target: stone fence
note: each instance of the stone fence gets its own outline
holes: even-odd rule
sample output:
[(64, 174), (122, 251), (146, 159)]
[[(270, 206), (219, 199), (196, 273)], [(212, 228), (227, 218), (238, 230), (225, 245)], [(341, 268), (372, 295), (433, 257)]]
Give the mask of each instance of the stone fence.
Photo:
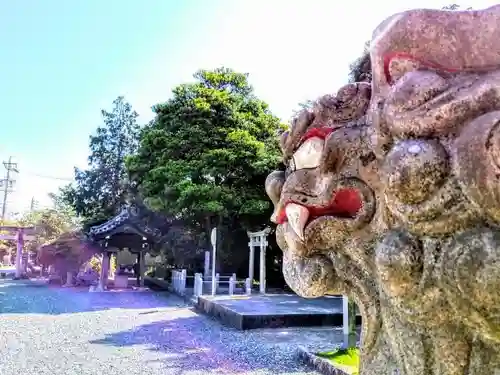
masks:
[(173, 270), (171, 274), (171, 287), (173, 292), (180, 296), (185, 296), (186, 290), (187, 271), (184, 269), (182, 270)]
[[(245, 294), (250, 295), (251, 293), (251, 279), (249, 278), (242, 280), (237, 280), (236, 274), (233, 273), (231, 276), (225, 276), (218, 273), (217, 272), (215, 282), (216, 292), (218, 295), (225, 294), (226, 290), (229, 295), (235, 295), (237, 285), (244, 283), (244, 290)], [(188, 276), (187, 272), (184, 268), (183, 270), (172, 270), (171, 285), (172, 291), (179, 296), (185, 297), (187, 293), (187, 279), (193, 278), (193, 276)], [(204, 294), (204, 285), (206, 285), (211, 292), (212, 276), (207, 276), (203, 277), (203, 273), (196, 273), (194, 276), (194, 282), (193, 295), (195, 298)], [(227, 285), (228, 285), (227, 289), (220, 286), (222, 285)], [(223, 289), (225, 293), (222, 293)]]
[[(249, 277), (243, 281), (242, 280), (238, 281), (235, 273), (230, 276), (221, 276), (218, 274), (216, 274), (216, 294), (219, 290), (220, 284), (228, 284), (228, 295), (235, 295), (236, 286), (244, 281), (244, 286), (245, 294), (250, 295), (251, 293), (251, 281)], [(211, 277), (205, 277), (200, 273), (195, 274), (194, 287), (194, 297), (200, 296), (204, 294), (204, 285), (207, 284), (211, 285)], [(222, 281), (222, 279), (229, 279), (226, 281)]]

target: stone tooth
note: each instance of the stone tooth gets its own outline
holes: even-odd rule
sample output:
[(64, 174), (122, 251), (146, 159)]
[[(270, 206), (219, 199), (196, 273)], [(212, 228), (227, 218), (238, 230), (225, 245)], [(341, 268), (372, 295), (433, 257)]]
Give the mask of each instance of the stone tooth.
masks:
[(289, 224), (300, 239), (304, 240), (304, 228), (307, 223), (309, 216), (309, 212), (307, 208), (303, 206), (293, 203), (291, 203), (286, 206), (285, 212), (288, 219)]

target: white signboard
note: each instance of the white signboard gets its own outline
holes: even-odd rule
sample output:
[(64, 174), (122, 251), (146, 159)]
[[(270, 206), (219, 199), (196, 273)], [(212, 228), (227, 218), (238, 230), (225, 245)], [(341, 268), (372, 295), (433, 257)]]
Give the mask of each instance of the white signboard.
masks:
[(211, 242), (212, 246), (216, 247), (216, 242), (217, 232), (216, 228), (213, 228), (211, 232)]

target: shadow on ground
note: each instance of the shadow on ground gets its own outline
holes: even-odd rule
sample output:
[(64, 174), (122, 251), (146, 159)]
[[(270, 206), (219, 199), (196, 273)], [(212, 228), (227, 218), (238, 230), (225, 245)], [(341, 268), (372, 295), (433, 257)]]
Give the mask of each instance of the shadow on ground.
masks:
[[(168, 307), (173, 304), (167, 302), (165, 298), (166, 292), (123, 292), (89, 293), (87, 288), (64, 288), (57, 286), (50, 286), (37, 284), (31, 281), (0, 280), (0, 315), (7, 314), (48, 314), (52, 315), (98, 311), (112, 309), (146, 309)], [(179, 304), (183, 303), (179, 299)]]
[(309, 336), (306, 340), (313, 342), (315, 338), (323, 343), (329, 339), (336, 339), (336, 334), (331, 330), (318, 329), (316, 333), (291, 329), (240, 331), (222, 326), (217, 322), (202, 316), (191, 317), (179, 317), (143, 325), (133, 329), (107, 335), (102, 339), (92, 341), (91, 344), (108, 345), (117, 347), (140, 346), (147, 346), (149, 350), (161, 352), (160, 360), (165, 368), (178, 369), (184, 373), (198, 372), (205, 374), (219, 374), (223, 373), (240, 374), (250, 372), (270, 374), (317, 374), (296, 360), (296, 346), (304, 344), (304, 336)]

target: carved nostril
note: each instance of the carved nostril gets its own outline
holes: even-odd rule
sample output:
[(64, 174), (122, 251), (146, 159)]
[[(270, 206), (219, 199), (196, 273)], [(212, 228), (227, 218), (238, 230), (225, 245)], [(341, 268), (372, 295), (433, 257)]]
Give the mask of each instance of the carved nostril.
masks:
[(301, 201), (303, 203), (307, 203), (308, 201), (308, 199), (306, 198), (302, 198)]

